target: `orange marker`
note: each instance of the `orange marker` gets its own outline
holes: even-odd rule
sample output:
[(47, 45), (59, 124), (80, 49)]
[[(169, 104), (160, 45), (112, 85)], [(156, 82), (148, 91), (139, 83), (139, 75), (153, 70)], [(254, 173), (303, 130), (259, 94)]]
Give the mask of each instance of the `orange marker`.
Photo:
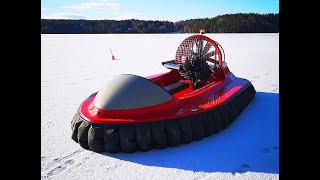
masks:
[(112, 56), (112, 60), (115, 60), (115, 58), (111, 50), (111, 47), (110, 50)]

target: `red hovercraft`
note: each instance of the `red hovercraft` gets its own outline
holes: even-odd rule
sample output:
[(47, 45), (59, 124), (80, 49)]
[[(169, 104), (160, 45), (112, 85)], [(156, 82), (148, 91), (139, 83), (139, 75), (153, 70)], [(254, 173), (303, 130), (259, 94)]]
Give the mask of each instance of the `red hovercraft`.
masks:
[(176, 146), (207, 137), (224, 129), (237, 118), (242, 111), (254, 97), (256, 92), (250, 81), (235, 76), (229, 69), (224, 60), (224, 52), (219, 43), (203, 35), (203, 29), (199, 34), (193, 35), (182, 41), (176, 52), (175, 60), (166, 61), (161, 64), (170, 70), (169, 72), (150, 76), (146, 78), (130, 74), (119, 75), (109, 82), (99, 91), (94, 93), (83, 101), (71, 122), (72, 130), (72, 139), (86, 149), (98, 152), (108, 152), (112, 153), (123, 152), (147, 151), (153, 148), (164, 148), (168, 146)]

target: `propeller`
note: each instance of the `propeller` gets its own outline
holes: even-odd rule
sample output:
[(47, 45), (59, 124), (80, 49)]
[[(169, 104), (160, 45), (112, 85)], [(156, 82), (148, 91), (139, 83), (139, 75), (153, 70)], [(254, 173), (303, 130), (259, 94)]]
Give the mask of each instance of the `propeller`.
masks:
[(214, 77), (216, 73), (222, 66), (222, 57), (220, 49), (218, 43), (207, 37), (201, 34), (202, 35), (194, 35), (187, 38), (180, 44), (176, 52), (175, 63), (185, 68), (179, 69), (181, 76), (185, 79), (191, 79), (196, 89), (196, 83), (202, 80), (209, 76)]

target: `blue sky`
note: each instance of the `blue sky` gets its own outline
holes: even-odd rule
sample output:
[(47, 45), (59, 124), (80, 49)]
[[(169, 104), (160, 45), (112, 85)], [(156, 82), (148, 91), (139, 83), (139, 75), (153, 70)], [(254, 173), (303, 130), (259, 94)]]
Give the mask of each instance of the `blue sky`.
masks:
[(247, 13), (251, 12), (256, 13), (279, 13), (279, 0), (152, 0), (75, 0), (41, 0), (41, 18), (44, 19), (111, 19), (118, 20), (129, 19), (152, 20), (167, 20), (175, 22), (181, 20), (200, 18), (211, 18), (218, 15), (236, 13)]

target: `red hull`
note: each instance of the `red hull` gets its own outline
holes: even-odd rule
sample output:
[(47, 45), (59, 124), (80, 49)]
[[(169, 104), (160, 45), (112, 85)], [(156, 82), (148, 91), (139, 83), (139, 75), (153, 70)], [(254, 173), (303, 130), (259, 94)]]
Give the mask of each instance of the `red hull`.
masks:
[[(251, 84), (248, 80), (236, 77), (227, 68), (224, 68), (226, 74), (224, 79), (216, 82), (210, 82), (197, 90), (192, 90), (191, 86), (191, 82), (186, 80), (190, 85), (189, 87), (173, 94), (172, 95), (172, 100), (162, 104), (143, 108), (123, 110), (105, 110), (97, 108), (93, 105), (93, 101), (97, 93), (95, 93), (83, 102), (80, 107), (80, 115), (86, 120), (93, 123), (119, 124), (148, 122), (166, 120), (189, 116), (211, 110), (223, 104), (243, 90), (247, 86)], [(182, 77), (174, 70), (167, 73), (151, 76), (147, 78), (163, 87), (167, 85), (178, 81)]]

